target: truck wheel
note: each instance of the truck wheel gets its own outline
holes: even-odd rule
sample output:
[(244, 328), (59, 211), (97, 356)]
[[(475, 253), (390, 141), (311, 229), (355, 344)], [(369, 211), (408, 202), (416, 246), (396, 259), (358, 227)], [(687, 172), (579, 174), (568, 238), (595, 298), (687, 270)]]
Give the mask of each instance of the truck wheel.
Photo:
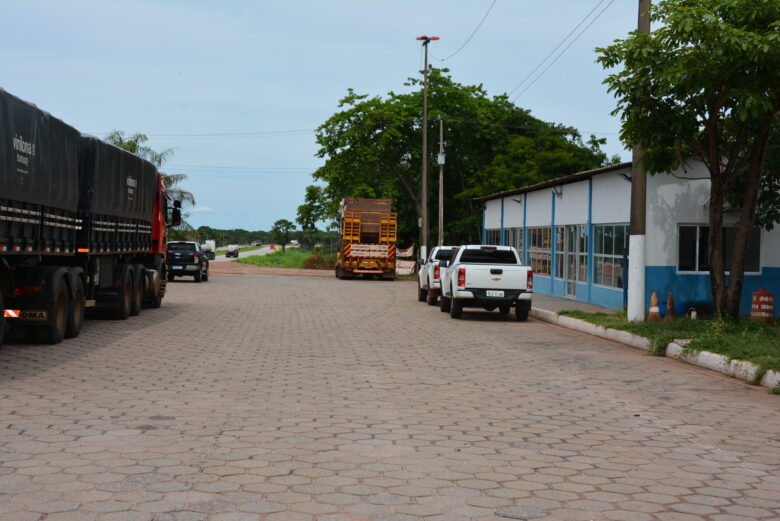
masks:
[(114, 311), (114, 318), (120, 320), (126, 320), (130, 315), (132, 305), (134, 289), (133, 280), (133, 272), (130, 265), (124, 264), (119, 267), (119, 280), (118, 297), (116, 307)]
[(463, 306), (462, 302), (456, 299), (451, 299), (450, 308), (450, 316), (454, 319), (458, 319), (462, 317), (463, 310)]
[(53, 299), (50, 309), (48, 322), (35, 328), (35, 333), (36, 342), (44, 344), (57, 344), (61, 342), (65, 335), (68, 318), (69, 306), (68, 292), (62, 276), (52, 279), (51, 295)]
[(205, 274), (204, 272), (202, 279), (204, 282), (208, 282), (209, 278), (208, 272), (207, 270)]
[(73, 294), (68, 310), (68, 314), (65, 332), (65, 338), (73, 338), (78, 336), (83, 325), (85, 310), (85, 293), (83, 283), (81, 277), (76, 277), (74, 283)]
[(133, 279), (134, 283), (133, 288), (134, 288), (130, 310), (130, 315), (133, 316), (137, 315), (141, 312), (146, 286), (146, 279), (143, 266), (139, 264), (132, 265)]
[(197, 283), (201, 283), (202, 281), (202, 273), (199, 267), (194, 276), (194, 281)]
[(440, 297), (440, 311), (443, 312), (448, 312), (450, 311), (451, 303), (451, 299), (446, 297), (442, 294)]
[(503, 304), (499, 306), (499, 313), (502, 315), (508, 315), (511, 309), (511, 305), (509, 304)]
[(438, 304), (438, 299), (436, 295), (433, 291), (429, 290), (427, 293), (426, 300), (428, 305), (430, 306), (434, 306)]
[(173, 272), (172, 270), (167, 273), (167, 279), (169, 282), (173, 282), (175, 277)]
[(428, 292), (418, 285), (418, 301), (422, 302), (426, 300), (426, 299)]
[(529, 309), (525, 308), (523, 309), (522, 310), (520, 306), (516, 306), (515, 313), (516, 320), (522, 322), (527, 321), (529, 314)]

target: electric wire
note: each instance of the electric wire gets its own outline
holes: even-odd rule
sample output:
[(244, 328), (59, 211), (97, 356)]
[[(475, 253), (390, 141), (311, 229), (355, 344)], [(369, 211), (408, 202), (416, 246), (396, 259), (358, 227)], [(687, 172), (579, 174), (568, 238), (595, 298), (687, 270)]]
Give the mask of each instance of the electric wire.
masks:
[(577, 34), (574, 38), (533, 80), (518, 94), (511, 100), (513, 102), (528, 90), (547, 72), (557, 61), (587, 30), (614, 2), (614, 0), (610, 0), (608, 4)]
[(485, 13), (481, 20), (471, 34), (457, 50), (448, 56), (444, 58), (440, 58), (436, 57), (432, 54), (430, 55), (434, 58), (441, 61), (445, 61), (450, 59), (458, 54), (472, 39), (481, 27), (491, 11), (495, 5), (497, 0), (493, 0), (493, 1)]
[(528, 79), (532, 77), (535, 72), (544, 65), (544, 64), (569, 38), (598, 8), (605, 0), (599, 0), (595, 6), (589, 11), (559, 43), (536, 65), (536, 67), (525, 76), (520, 83), (515, 86), (507, 95), (510, 96), (525, 83)]

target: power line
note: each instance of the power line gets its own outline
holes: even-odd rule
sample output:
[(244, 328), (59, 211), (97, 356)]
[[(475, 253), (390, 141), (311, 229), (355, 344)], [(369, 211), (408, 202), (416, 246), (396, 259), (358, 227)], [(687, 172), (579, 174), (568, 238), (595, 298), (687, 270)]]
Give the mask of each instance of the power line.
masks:
[[(586, 25), (556, 57), (518, 94), (511, 100), (513, 102), (530, 88), (543, 75), (554, 65), (557, 61), (587, 30), (614, 2), (614, 0), (610, 0), (608, 4)], [(604, 1), (600, 0), (599, 4)]]
[(468, 44), (478, 31), (493, 8), (497, 0), (493, 0), (492, 4), (490, 6), (485, 13), (483, 17), (471, 34), (466, 40), (455, 52), (448, 56), (444, 58), (438, 58), (432, 55), (431, 56), (441, 61), (445, 61), (455, 56)]
[[(193, 133), (147, 134), (144, 134), (148, 137), (163, 138), (177, 138), (200, 137), (259, 137), (294, 134), (313, 133), (315, 129), (295, 129), (291, 130), (256, 131), (248, 132), (215, 132)], [(102, 135), (107, 135), (111, 132), (101, 132), (93, 134)]]

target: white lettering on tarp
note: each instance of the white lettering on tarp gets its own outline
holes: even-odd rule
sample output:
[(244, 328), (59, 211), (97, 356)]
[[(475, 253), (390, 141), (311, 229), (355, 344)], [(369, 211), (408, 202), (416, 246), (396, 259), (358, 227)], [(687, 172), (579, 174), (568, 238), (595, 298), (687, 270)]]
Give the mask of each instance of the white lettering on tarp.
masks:
[(14, 149), (18, 152), (32, 156), (35, 156), (36, 152), (36, 146), (34, 143), (26, 141), (20, 136), (14, 136), (12, 140)]

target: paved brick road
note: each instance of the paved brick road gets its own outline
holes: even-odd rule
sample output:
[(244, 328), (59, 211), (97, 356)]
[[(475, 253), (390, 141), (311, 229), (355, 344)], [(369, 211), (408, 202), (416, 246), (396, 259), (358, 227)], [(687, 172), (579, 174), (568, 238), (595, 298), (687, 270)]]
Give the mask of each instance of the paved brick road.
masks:
[(334, 277), (216, 276), (208, 284), (174, 283), (163, 309), (146, 311), (126, 322), (90, 321), (81, 337), (58, 346), (6, 345), (0, 353), (0, 521), (98, 521), (415, 520), (501, 519), (719, 521), (780, 520), (780, 398), (719, 375), (538, 322), (518, 323), (494, 314), (468, 314), (459, 322), (417, 301), (413, 282), (337, 281)]

